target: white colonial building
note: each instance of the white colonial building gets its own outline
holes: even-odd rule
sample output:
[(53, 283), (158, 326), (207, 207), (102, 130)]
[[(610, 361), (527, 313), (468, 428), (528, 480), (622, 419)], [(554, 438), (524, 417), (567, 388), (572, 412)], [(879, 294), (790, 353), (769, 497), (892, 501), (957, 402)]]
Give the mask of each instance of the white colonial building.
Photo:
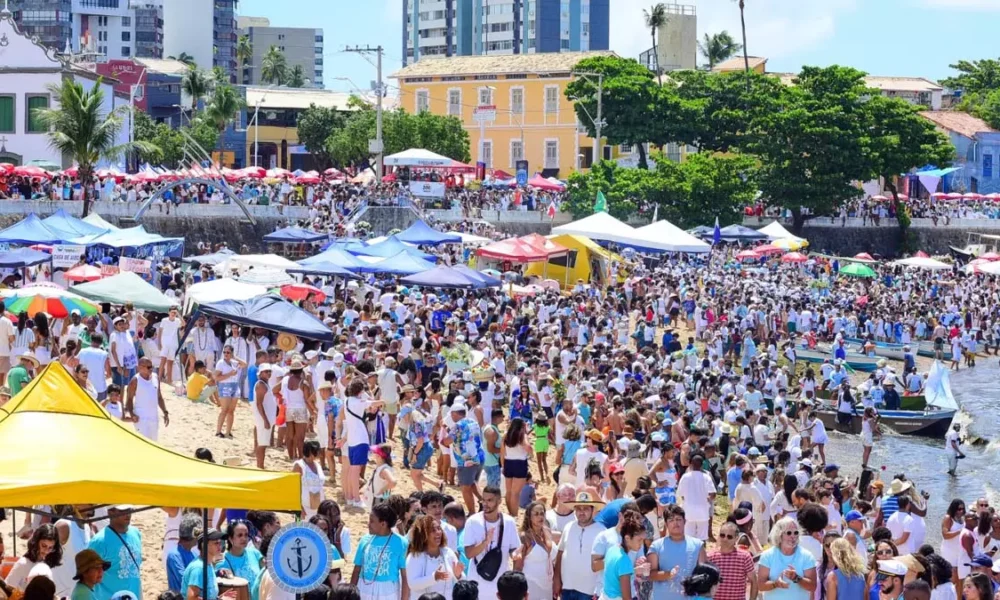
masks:
[[(14, 21), (12, 13), (6, 10), (0, 10), (0, 161), (20, 165), (36, 160), (45, 160), (70, 168), (70, 160), (51, 148), (46, 131), (34, 116), (34, 109), (54, 106), (58, 99), (53, 97), (49, 89), (49, 85), (59, 85), (64, 78), (74, 79), (90, 91), (99, 81), (104, 93), (105, 114), (129, 102), (128, 96), (114, 94), (113, 80), (103, 79), (95, 72), (65, 62), (52, 51), (20, 31)], [(119, 143), (128, 142), (131, 115), (126, 115), (124, 126), (119, 135)]]

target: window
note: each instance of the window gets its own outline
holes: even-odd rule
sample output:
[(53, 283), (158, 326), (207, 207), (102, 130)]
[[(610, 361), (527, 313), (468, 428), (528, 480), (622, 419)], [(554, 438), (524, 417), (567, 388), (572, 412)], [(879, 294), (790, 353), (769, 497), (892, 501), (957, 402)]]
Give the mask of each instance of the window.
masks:
[(91, 8), (119, 8), (119, 0), (81, 0), (81, 6)]
[(418, 90), (416, 93), (416, 112), (424, 112), (429, 111), (429, 90)]
[(121, 49), (121, 56), (126, 57), (130, 56), (131, 50), (132, 49), (128, 46), (122, 46)]
[(524, 115), (524, 89), (519, 87), (511, 89), (511, 113), (517, 115)]
[(461, 90), (457, 89), (450, 89), (448, 92), (448, 116), (454, 116), (461, 117), (462, 113), (461, 100)]
[(131, 40), (131, 32), (127, 31), (123, 31), (121, 34), (121, 41), (124, 42), (130, 42)]
[(621, 144), (619, 147), (619, 154), (631, 154), (633, 150), (633, 146), (630, 144)]
[(124, 27), (131, 27), (131, 17), (125, 16), (121, 18), (121, 25)]
[(26, 95), (26, 102), (28, 113), (26, 116), (26, 133), (45, 133), (47, 130), (41, 122), (36, 113), (37, 109), (45, 109), (49, 107), (49, 97), (46, 95)]
[(558, 108), (559, 86), (545, 86), (545, 113), (548, 114), (558, 113)]
[(482, 160), (485, 164), (486, 168), (492, 168), (493, 160), (493, 147), (492, 140), (483, 140), (481, 143), (481, 152)]
[(510, 168), (516, 168), (517, 161), (524, 160), (524, 148), (522, 140), (511, 140), (510, 145)]
[(15, 111), (16, 101), (13, 95), (0, 96), (0, 133), (16, 133), (15, 128)]
[(559, 168), (559, 144), (558, 140), (545, 140), (545, 169), (555, 169)]
[(982, 171), (983, 175), (983, 179), (993, 179), (993, 154), (983, 154), (983, 166)]
[(493, 90), (487, 87), (479, 88), (479, 105), (493, 105)]

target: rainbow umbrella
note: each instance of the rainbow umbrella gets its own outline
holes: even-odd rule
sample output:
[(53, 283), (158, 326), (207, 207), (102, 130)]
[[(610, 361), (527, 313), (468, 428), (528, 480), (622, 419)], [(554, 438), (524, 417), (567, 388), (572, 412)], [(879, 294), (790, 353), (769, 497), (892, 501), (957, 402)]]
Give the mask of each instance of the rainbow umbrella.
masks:
[(65, 318), (74, 310), (79, 310), (82, 316), (89, 316), (97, 314), (98, 306), (83, 298), (66, 290), (44, 287), (34, 287), (16, 291), (7, 301), (7, 310), (17, 315), (23, 311), (33, 318), (38, 312), (43, 312), (55, 318)]

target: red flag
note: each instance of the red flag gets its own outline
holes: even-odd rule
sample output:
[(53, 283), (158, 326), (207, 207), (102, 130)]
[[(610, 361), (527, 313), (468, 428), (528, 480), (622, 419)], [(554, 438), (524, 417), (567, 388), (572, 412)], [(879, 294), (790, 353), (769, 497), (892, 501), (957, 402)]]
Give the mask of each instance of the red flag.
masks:
[(521, 203), (521, 191), (519, 190), (515, 192), (514, 199), (514, 205), (515, 207), (519, 207)]
[(556, 214), (556, 208), (555, 203), (553, 200), (549, 205), (547, 213), (550, 219), (554, 219), (554, 218)]

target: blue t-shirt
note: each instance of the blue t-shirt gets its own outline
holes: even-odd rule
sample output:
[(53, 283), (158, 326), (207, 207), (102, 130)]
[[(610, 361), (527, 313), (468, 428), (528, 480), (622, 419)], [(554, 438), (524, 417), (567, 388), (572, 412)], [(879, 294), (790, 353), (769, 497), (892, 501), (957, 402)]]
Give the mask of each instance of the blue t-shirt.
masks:
[(470, 561), (466, 555), (465, 549), (464, 536), (464, 529), (458, 532), (457, 536), (458, 548), (458, 556), (460, 560), (464, 566), (466, 571), (469, 569)]
[(361, 577), (368, 582), (398, 582), (400, 571), (405, 568), (407, 540), (398, 534), (393, 533), (388, 536), (381, 536), (367, 535), (360, 541), (354, 560), (354, 566), (363, 566)]
[(124, 534), (117, 534), (109, 525), (96, 534), (88, 544), (88, 548), (94, 550), (106, 561), (111, 563), (111, 567), (105, 572), (101, 583), (95, 587), (95, 596), (102, 598), (109, 598), (119, 592), (127, 590), (138, 599), (143, 599), (140, 576), (142, 560), (142, 540), (140, 532), (135, 527), (129, 527)]
[(629, 499), (621, 498), (610, 502), (595, 515), (594, 520), (602, 525), (607, 529), (611, 529), (617, 527), (619, 515), (622, 507), (628, 502), (633, 501)]
[[(222, 562), (216, 565), (216, 568), (222, 568), (230, 570), (236, 577), (240, 577), (250, 582), (256, 581), (262, 569), (261, 564), (263, 558), (261, 553), (254, 547), (248, 545), (241, 556), (237, 557), (230, 552), (226, 552)], [(250, 588), (250, 594), (251, 600), (257, 600), (259, 589)], [(200, 581), (196, 584), (200, 587)]]
[(698, 562), (698, 558), (704, 545), (702, 541), (686, 535), (683, 541), (675, 541), (667, 537), (655, 540), (650, 547), (650, 553), (656, 553), (660, 570), (669, 570), (676, 566), (680, 567), (678, 573), (671, 581), (653, 582), (653, 597), (657, 600), (688, 600), (683, 591), (682, 583), (693, 571)]
[(168, 580), (168, 589), (182, 594), (183, 576), (184, 572), (187, 566), (195, 560), (196, 556), (193, 551), (184, 548), (179, 545), (167, 555), (166, 561), (166, 565)]
[(214, 568), (208, 568), (207, 589), (207, 593), (202, 588), (205, 568), (202, 559), (198, 558), (191, 563), (184, 571), (182, 589), (182, 594), (187, 595), (187, 591), (192, 585), (202, 591), (201, 598), (208, 600), (217, 600), (219, 591)]
[[(815, 568), (816, 562), (812, 555), (799, 545), (792, 555), (786, 555), (777, 548), (770, 548), (761, 555), (759, 564), (769, 569), (769, 581), (777, 581), (790, 565), (794, 568), (798, 576), (803, 576), (807, 570)], [(767, 593), (769, 600), (809, 600), (812, 594), (800, 585), (790, 582), (789, 589), (777, 588)]]
[(631, 558), (625, 552), (620, 544), (610, 548), (604, 558), (604, 595), (609, 598), (620, 598), (623, 596), (621, 586), (620, 577), (624, 575), (629, 575), (629, 584), (631, 587), (634, 570)]
[[(249, 390), (255, 390), (255, 385), (258, 380), (258, 372), (259, 368), (257, 364), (253, 364), (248, 367), (247, 372)], [(247, 402), (251, 402), (255, 401), (255, 394), (251, 393), (252, 394), (248, 394)]]
[(736, 488), (741, 483), (743, 468), (733, 466), (727, 473), (728, 498), (731, 502), (734, 501)]

